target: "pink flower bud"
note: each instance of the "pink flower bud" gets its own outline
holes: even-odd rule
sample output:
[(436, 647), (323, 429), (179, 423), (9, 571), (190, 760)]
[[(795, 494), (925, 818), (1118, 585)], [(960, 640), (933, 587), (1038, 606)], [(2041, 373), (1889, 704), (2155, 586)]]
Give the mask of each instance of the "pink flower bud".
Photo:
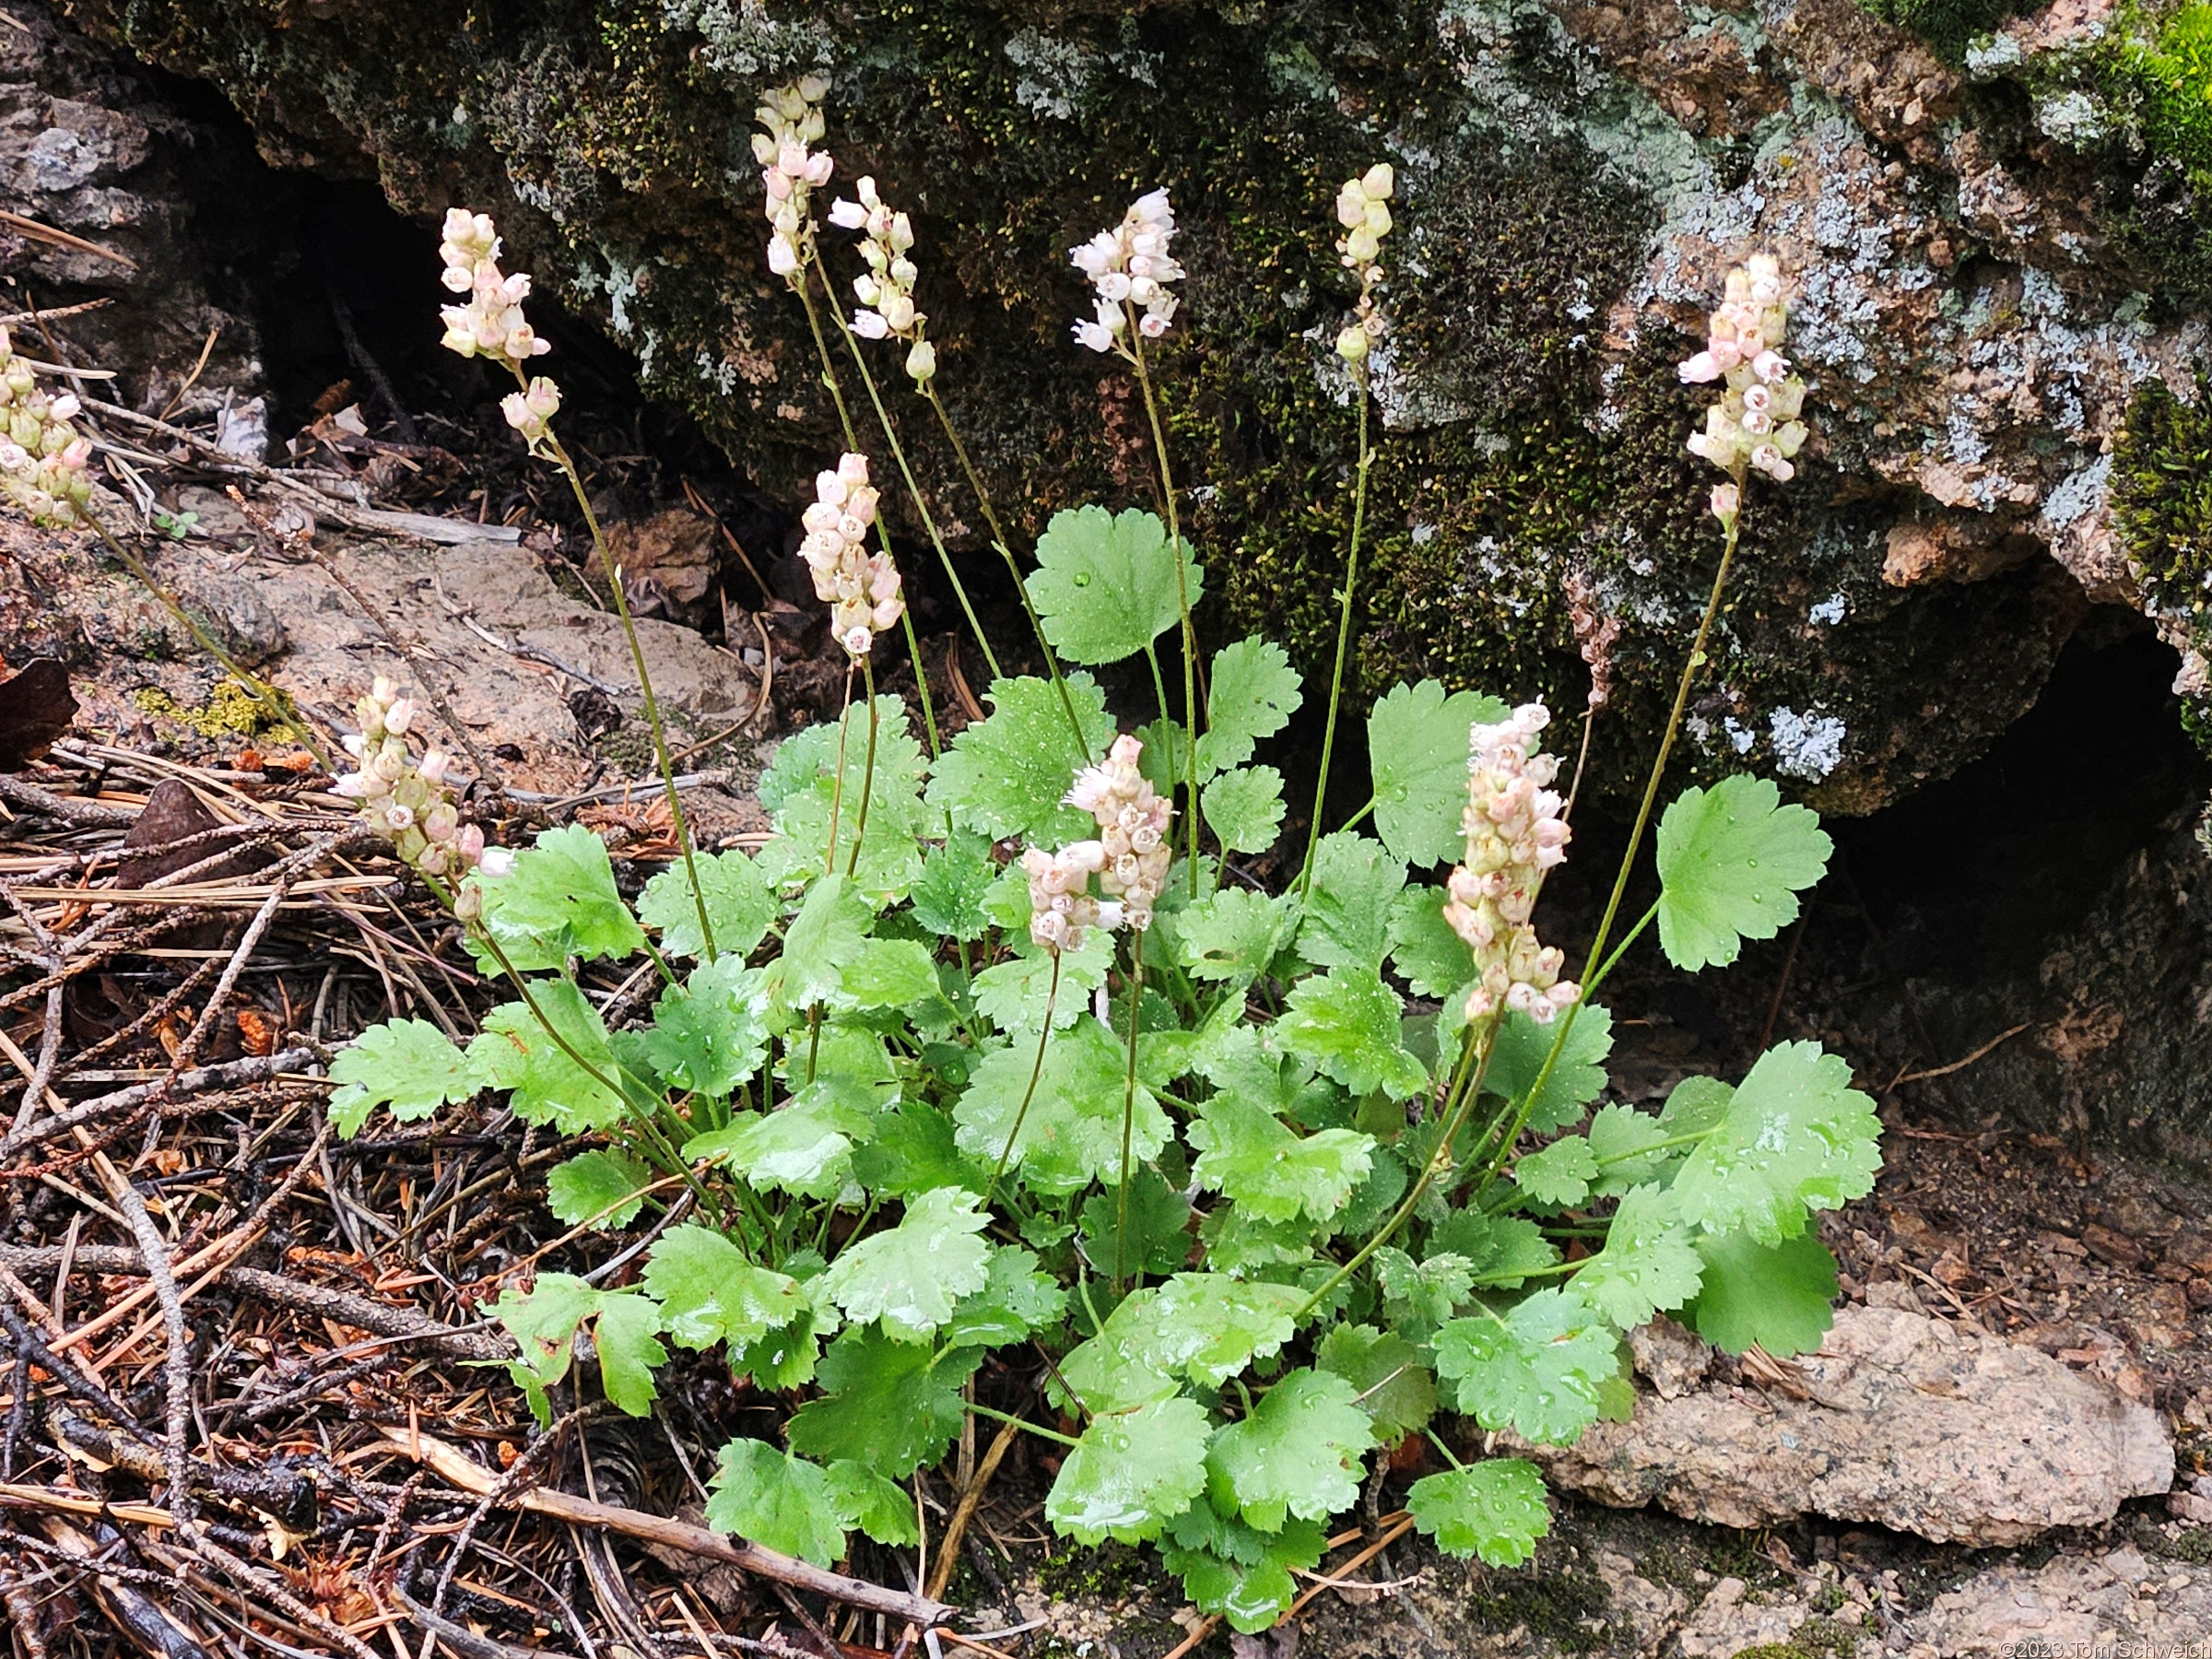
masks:
[(1728, 482), (1713, 486), (1711, 498), (1711, 512), (1724, 524), (1735, 519), (1740, 511), (1740, 493), (1735, 483)]

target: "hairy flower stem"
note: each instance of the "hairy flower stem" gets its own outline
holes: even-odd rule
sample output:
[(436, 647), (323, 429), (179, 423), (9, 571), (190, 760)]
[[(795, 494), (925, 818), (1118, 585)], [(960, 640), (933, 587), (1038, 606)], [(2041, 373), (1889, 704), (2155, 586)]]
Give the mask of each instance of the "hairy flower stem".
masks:
[[(1706, 661), (1705, 647), (1720, 606), (1739, 539), (1740, 512), (1725, 520), (1724, 547), (1700, 625), (1681, 671), (1668, 719), (1641, 797), (1629, 843), (1624, 850), (1614, 884), (1585, 961), (1583, 979), (1587, 987), (1594, 969), (1610, 970), (1614, 961), (1604, 954), (1650, 821), (1671, 751), (1682, 725), (1696, 676)], [(1494, 1179), (1502, 1169), (1539, 1096), (1559, 1064), (1584, 998), (1571, 1004), (1560, 1017), (1551, 1047), (1515, 1113), (1510, 1129), (1495, 1151), (1484, 1181)], [(1739, 491), (1745, 478), (1740, 465), (1734, 477)]]
[(868, 715), (868, 735), (865, 759), (862, 793), (855, 821), (854, 841), (849, 855), (846, 873), (848, 879), (855, 877), (871, 802), (873, 771), (877, 758), (879, 719), (877, 705), (871, 657), (861, 658)]
[(1295, 1315), (1301, 1321), (1323, 1304), (1337, 1288), (1390, 1241), (1406, 1223), (1449, 1160), (1452, 1145), (1464, 1127), (1480, 1096), (1481, 1084), (1495, 1047), (1494, 1038), (1500, 1016), (1493, 1013), (1482, 1026), (1466, 1028), (1461, 1056), (1446, 1097), (1444, 1126), (1436, 1147), (1396, 1210), (1357, 1253), (1314, 1291)]
[(1352, 376), (1358, 406), (1358, 453), (1354, 500), (1354, 514), (1347, 569), (1341, 596), (1339, 624), (1331, 683), (1330, 700), (1306, 852), (1296, 889), (1302, 894), (1309, 884), (1320, 838), (1350, 635), (1359, 554), (1363, 534), (1369, 477), (1374, 454), (1369, 441), (1369, 377), (1365, 362), (1353, 366)]
[[(994, 679), (1003, 677), (1002, 670), (951, 559), (861, 349), (841, 312), (834, 310), (831, 316), (846, 346), (927, 535)], [(835, 291), (817, 248), (811, 264), (826, 292), (834, 300)]]
[[(822, 368), (822, 382), (837, 411), (847, 451), (861, 453), (857, 431), (843, 394), (810, 288), (802, 273), (800, 279), (789, 285), (801, 300)], [(901, 608), (901, 619), (924, 720), (930, 755), (934, 761), (941, 748), (924, 660), (913, 626), (911, 606)], [(879, 514), (877, 524), (878, 537), (886, 557), (892, 557), (888, 527)]]
[(1189, 832), (1190, 897), (1198, 897), (1199, 811), (1195, 748), (1201, 728), (1196, 688), (1196, 646), (1171, 458), (1156, 397), (1144, 355), (1142, 329), (1132, 329), (1130, 359), (1135, 369), (1151, 428), (1169, 524), (1171, 558), (1175, 572), (1181, 620), (1185, 720), (1185, 758)]
[(1114, 1287), (1118, 1295), (1126, 1282), (1127, 1230), (1134, 1114), (1134, 1097), (1136, 1082), (1138, 1030), (1144, 977), (1144, 929), (1134, 930), (1127, 1051), (1118, 1192)]
[(1057, 657), (1048, 641), (1006, 536), (982, 478), (932, 382), (923, 383), (922, 394), (934, 410), (971, 488), (993, 537), (994, 547), (1001, 554), (1040, 647), (1048, 675), (1056, 689), (1074, 735), (1079, 760), (1088, 761), (1091, 756)]
[(291, 732), (325, 771), (333, 770), (333, 759), (318, 737), (273, 688), (245, 669), (156, 577), (145, 562), (108, 530), (103, 522), (88, 509), (78, 509), (80, 515), (125, 569), (187, 632), (200, 649), (218, 664), (261, 708), (265, 718)]
[[(543, 441), (546, 452), (568, 480), (600, 559), (630, 653), (674, 832), (686, 872), (700, 929), (703, 959), (712, 964), (717, 952), (704, 892), (699, 877), (693, 843), (680, 799), (664, 724), (636, 625), (628, 604), (622, 575), (590, 500), (579, 470), (558, 438), (548, 433)], [(515, 371), (518, 381), (524, 380), (519, 367)]]
[(1043, 1021), (1031, 1074), (1015, 1120), (989, 1182), (983, 1202), (983, 1208), (989, 1208), (997, 1185), (1007, 1167), (1039, 1084), (1053, 1023), (1062, 964), (1061, 953), (1055, 949)]
[(835, 860), (841, 811), (842, 784), (846, 755), (846, 740), (850, 726), (850, 706), (853, 665), (849, 658), (839, 720), (839, 740), (832, 782), (832, 794), (828, 841), (825, 853), (825, 874), (835, 874)]

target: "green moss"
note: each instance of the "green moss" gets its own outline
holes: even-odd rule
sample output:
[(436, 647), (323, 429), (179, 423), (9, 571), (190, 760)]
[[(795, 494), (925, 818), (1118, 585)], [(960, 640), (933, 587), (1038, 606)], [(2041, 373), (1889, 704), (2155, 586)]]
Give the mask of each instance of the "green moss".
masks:
[[(2151, 380), (2137, 394), (2114, 447), (2111, 492), (2119, 535), (2139, 576), (2149, 606), (2179, 626), (2199, 652), (2212, 652), (2212, 381), (2200, 380), (2194, 403), (2177, 398), (2160, 381)], [(2198, 697), (2188, 709), (2192, 735), (2212, 752), (2212, 700)]]

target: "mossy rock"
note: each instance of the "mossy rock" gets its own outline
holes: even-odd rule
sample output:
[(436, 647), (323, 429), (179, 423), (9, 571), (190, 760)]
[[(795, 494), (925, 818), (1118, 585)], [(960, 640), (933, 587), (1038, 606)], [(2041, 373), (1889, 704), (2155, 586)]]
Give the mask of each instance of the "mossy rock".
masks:
[[(426, 217), (461, 201), (499, 213), (513, 255), (634, 354), (648, 392), (683, 406), (769, 491), (791, 500), (841, 441), (803, 315), (766, 268), (750, 118), (759, 89), (803, 70), (826, 70), (840, 177), (868, 173), (912, 214), (942, 390), (1018, 540), (1080, 500), (1151, 501), (1148, 423), (1128, 376), (1067, 340), (1084, 296), (1065, 251), (1155, 183), (1171, 190), (1184, 230), (1186, 304), (1158, 363), (1172, 454), (1221, 606), (1206, 623), (1219, 636), (1259, 628), (1324, 665), (1349, 528), (1357, 423), (1332, 341), (1350, 302), (1328, 209), (1337, 182), (1386, 156), (1405, 181), (1377, 373), (1382, 418), (1355, 667), (1365, 690), (1423, 673), (1576, 710), (1589, 684), (1574, 628), (1613, 619), (1618, 693), (1594, 755), (1601, 784), (1627, 779), (1659, 720), (1719, 551), (1703, 472), (1680, 450), (1701, 403), (1672, 372), (1728, 259), (1763, 233), (1751, 196), (1857, 143), (1890, 155), (1763, 38), (1758, 19), (1636, 0), (1630, 21), (1664, 38), (1612, 40), (1560, 0), (1398, 0), (1390, 6), (1176, 0), (1139, 9), (908, 0), (856, 7), (707, 0), (561, 0), (528, 9), (333, 0), (87, 0), (80, 14), (153, 60), (220, 84), (279, 159), (377, 177), (395, 205)], [(1941, 418), (1861, 370), (1843, 312), (1818, 320), (1817, 448), (1795, 484), (1755, 490), (1747, 541), (1685, 749), (1694, 770), (1776, 770), (1830, 810), (1865, 810), (1958, 768), (2029, 705), (2083, 606), (2077, 582), (2048, 559), (2012, 559), (1985, 579), (1895, 586), (1883, 582), (1885, 537), (1930, 506), (1865, 458)], [(2020, 441), (2038, 475), (1957, 509), (2018, 540), (2041, 491), (2094, 454), (2097, 436), (2053, 415)], [(949, 453), (903, 385), (886, 389), (942, 521), (959, 547), (981, 549), (981, 524)], [(1770, 94), (1718, 124), (1667, 80), (1669, 57), (1703, 52), (1766, 78)], [(1849, 267), (1854, 227), (1823, 229), (1809, 209), (1802, 260)], [(1949, 314), (1971, 310), (1979, 266), (1909, 272), (1959, 287)], [(2077, 301), (2092, 314), (2135, 278), (2106, 267)], [(2035, 138), (1994, 119), (1989, 144), (2018, 160)], [(1929, 238), (1948, 225), (1939, 181), (1927, 186)], [(1906, 143), (1895, 168), (1934, 166)]]

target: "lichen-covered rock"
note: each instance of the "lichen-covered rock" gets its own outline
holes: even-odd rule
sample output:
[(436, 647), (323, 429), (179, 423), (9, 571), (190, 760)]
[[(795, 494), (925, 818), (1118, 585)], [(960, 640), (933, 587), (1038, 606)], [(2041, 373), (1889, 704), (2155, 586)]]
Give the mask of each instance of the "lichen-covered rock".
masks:
[(2016, 1545), (2056, 1527), (2091, 1525), (2110, 1520), (2124, 1499), (2166, 1491), (2174, 1477), (2173, 1445), (2155, 1413), (2040, 1352), (1896, 1309), (1845, 1307), (1818, 1353), (1798, 1358), (1804, 1397), (1717, 1386), (1673, 1397), (1641, 1395), (1633, 1422), (1594, 1424), (1573, 1447), (1534, 1449), (1553, 1483), (1612, 1505), (1660, 1504), (1677, 1515), (1748, 1528), (1813, 1514), (1977, 1546)]
[[(1815, 389), (1811, 464), (1787, 490), (1755, 490), (1741, 571), (1690, 730), (1697, 761), (1779, 771), (1830, 809), (1865, 810), (1958, 768), (2027, 706), (2089, 605), (2140, 602), (2111, 506), (2111, 443), (2141, 386), (2192, 398), (2205, 286), (2174, 279), (2199, 223), (2186, 123), (2160, 113), (2157, 63), (2112, 45), (2099, 0), (2070, 0), (1968, 48), (2009, 6), (1949, 7), (1930, 45), (1844, 0), (1759, 0), (1720, 11), (1677, 0), (1423, 0), (1283, 7), (1175, 0), (1138, 9), (907, 0), (857, 6), (721, 0), (584, 0), (493, 15), (454, 1), (84, 0), (82, 15), (165, 65), (216, 79), (251, 117), (267, 154), (379, 177), (394, 202), (423, 214), (463, 200), (500, 212), (520, 256), (634, 349), (650, 389), (685, 403), (768, 488), (790, 492), (839, 441), (803, 319), (766, 269), (747, 126), (758, 89), (801, 68), (830, 75), (831, 147), (911, 209), (942, 387), (1003, 507), (1031, 533), (1052, 509), (1092, 496), (1146, 500), (1148, 433), (1126, 376), (1066, 342), (1082, 288), (1064, 252), (1153, 182), (1175, 192), (1192, 279), (1163, 370), (1174, 456), (1230, 610), (1319, 657), (1348, 527), (1353, 418), (1331, 343), (1350, 296), (1327, 244), (1335, 182), (1384, 157), (1403, 182), (1388, 338), (1373, 361), (1384, 418), (1359, 670), (1374, 684), (1411, 671), (1579, 700), (1575, 629), (1617, 618), (1621, 713), (1601, 727), (1600, 769), (1639, 751), (1710, 577), (1715, 548), (1700, 475), (1679, 446), (1697, 407), (1672, 371), (1725, 265), (1753, 244), (1774, 247), (1801, 276), (1795, 347)], [(916, 406), (894, 400), (942, 519), (971, 547), (981, 521)]]

